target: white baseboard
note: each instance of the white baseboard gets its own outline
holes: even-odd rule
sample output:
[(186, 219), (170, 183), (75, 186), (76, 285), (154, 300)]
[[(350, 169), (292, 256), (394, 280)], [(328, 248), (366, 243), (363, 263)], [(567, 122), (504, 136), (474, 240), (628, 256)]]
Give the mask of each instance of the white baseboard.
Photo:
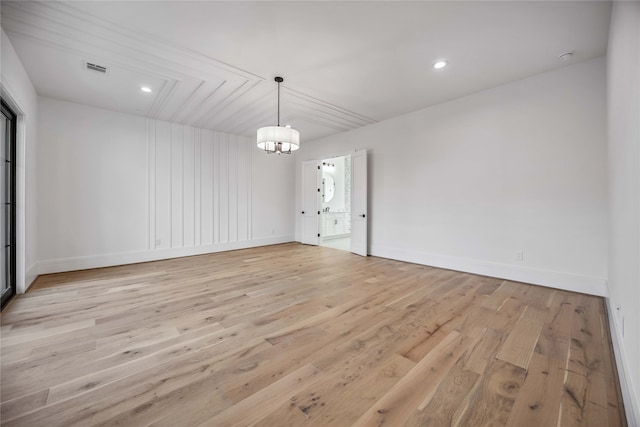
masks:
[(283, 235), (265, 238), (234, 242), (221, 243), (210, 245), (184, 248), (162, 249), (147, 251), (110, 254), (87, 256), (40, 261), (37, 265), (37, 274), (45, 274), (63, 272), (87, 269), (129, 264), (212, 253), (291, 242), (293, 239), (293, 235)]
[(25, 271), (25, 293), (38, 276), (38, 265), (39, 264), (35, 263)]
[(640, 401), (638, 398), (638, 390), (634, 389), (633, 384), (630, 380), (629, 365), (628, 361), (626, 360), (624, 348), (622, 346), (623, 342), (620, 329), (615, 314), (615, 309), (612, 305), (610, 298), (605, 298), (606, 303), (614, 353), (622, 395), (628, 426), (640, 426)]
[(522, 266), (497, 263), (487, 261), (421, 252), (375, 245), (371, 246), (370, 254), (375, 256), (436, 267), (499, 278), (549, 287), (599, 296), (607, 296), (606, 278), (576, 275), (567, 273), (543, 270)]

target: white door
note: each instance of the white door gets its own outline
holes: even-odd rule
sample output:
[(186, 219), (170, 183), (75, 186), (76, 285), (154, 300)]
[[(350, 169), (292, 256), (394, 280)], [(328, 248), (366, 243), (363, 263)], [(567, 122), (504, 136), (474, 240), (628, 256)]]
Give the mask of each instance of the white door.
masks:
[(368, 216), (367, 205), (367, 154), (365, 149), (352, 154), (351, 171), (351, 237), (350, 250), (354, 253), (363, 256), (367, 256), (367, 248), (368, 244), (367, 233)]
[(302, 235), (301, 240), (302, 244), (319, 245), (320, 208), (319, 205), (321, 181), (320, 165), (318, 161), (304, 161), (302, 164), (302, 205), (301, 209), (302, 225)]

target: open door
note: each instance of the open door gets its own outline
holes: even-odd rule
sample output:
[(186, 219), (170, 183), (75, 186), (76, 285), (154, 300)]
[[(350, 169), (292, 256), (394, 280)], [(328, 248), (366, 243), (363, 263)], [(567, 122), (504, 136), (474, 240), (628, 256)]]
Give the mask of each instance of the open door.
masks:
[(301, 214), (302, 220), (302, 231), (301, 242), (304, 244), (315, 245), (319, 244), (320, 209), (319, 206), (321, 178), (319, 161), (306, 161), (302, 162), (302, 200)]
[(367, 192), (367, 154), (365, 149), (352, 154), (351, 169), (351, 235), (350, 250), (354, 253), (363, 256), (367, 256), (368, 239), (367, 236), (368, 231)]

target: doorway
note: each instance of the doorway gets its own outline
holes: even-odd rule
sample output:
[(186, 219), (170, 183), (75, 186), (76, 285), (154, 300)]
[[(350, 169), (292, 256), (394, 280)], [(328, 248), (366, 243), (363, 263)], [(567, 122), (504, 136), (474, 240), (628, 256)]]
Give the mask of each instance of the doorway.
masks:
[(16, 142), (17, 116), (2, 99), (1, 103), (0, 126), (0, 133), (2, 140), (2, 146), (0, 150), (0, 262), (2, 266), (0, 277), (1, 308), (4, 307), (16, 292), (16, 181)]
[[(344, 193), (339, 194), (336, 178), (343, 175), (337, 173), (337, 157), (323, 160), (314, 160), (302, 161), (301, 168), (301, 231), (300, 240), (302, 244), (329, 246), (334, 245), (339, 245), (339, 249), (345, 249), (345, 244), (349, 243), (348, 250), (352, 253), (367, 257), (368, 253), (367, 177), (367, 150), (357, 150), (348, 155), (348, 160), (343, 160), (350, 175), (350, 179), (344, 179), (345, 183)], [(333, 173), (326, 174), (322, 172), (325, 166), (328, 172), (333, 169)], [(333, 213), (338, 214), (339, 218), (333, 218)], [(331, 203), (335, 197), (336, 206)], [(322, 235), (328, 232), (328, 236)]]
[(351, 155), (321, 160), (321, 167), (322, 178), (321, 183), (321, 199), (322, 203), (321, 218), (321, 236), (320, 245), (350, 252), (351, 244)]

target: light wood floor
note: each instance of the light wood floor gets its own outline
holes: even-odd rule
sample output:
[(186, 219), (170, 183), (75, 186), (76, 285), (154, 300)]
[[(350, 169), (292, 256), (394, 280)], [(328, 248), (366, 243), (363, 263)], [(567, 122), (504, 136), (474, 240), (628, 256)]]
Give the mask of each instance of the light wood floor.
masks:
[(451, 426), (624, 426), (602, 298), (371, 257), (364, 258), (336, 249), (287, 244), (149, 263), (40, 277), (27, 294), (17, 297), (1, 315), (1, 416), (5, 426), (87, 426), (91, 425), (172, 426)]

